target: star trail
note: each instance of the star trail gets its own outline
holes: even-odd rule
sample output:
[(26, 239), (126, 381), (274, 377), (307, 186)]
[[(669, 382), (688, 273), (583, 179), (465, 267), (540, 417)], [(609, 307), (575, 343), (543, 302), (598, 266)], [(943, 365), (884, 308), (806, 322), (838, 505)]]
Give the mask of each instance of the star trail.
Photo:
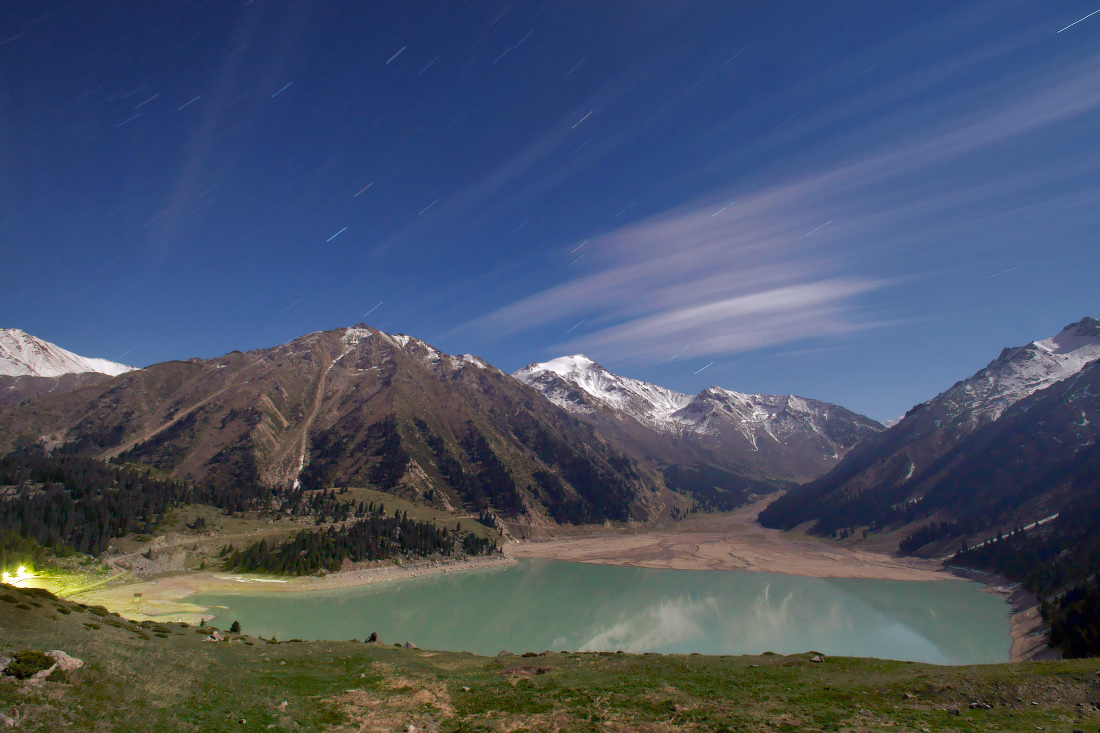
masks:
[(1098, 312), (1100, 153), (1094, 142), (1100, 113), (1100, 12), (1079, 2), (747, 3), (656, 1), (294, 3), (287, 1), (74, 3), (16, 0), (0, 8), (0, 185), (0, 261), (7, 276), (0, 300), (5, 322), (82, 354), (139, 364), (271, 346), (303, 333), (357, 323), (414, 335), (450, 353), (475, 353), (504, 370), (581, 351), (614, 371), (691, 393), (712, 383), (750, 393), (776, 384), (886, 420), (985, 364), (985, 356)]

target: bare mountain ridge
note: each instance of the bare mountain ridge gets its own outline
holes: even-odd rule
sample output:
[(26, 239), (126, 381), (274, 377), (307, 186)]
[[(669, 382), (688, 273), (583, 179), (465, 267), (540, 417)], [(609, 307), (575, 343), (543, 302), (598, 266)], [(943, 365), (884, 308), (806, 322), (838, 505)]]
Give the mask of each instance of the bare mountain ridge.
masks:
[(488, 510), (524, 523), (650, 519), (681, 499), (666, 492), (659, 474), (645, 461), (600, 436), (592, 426), (560, 410), (516, 380), (473, 356), (451, 357), (412, 337), (390, 335), (364, 326), (309, 334), (277, 347), (211, 359), (158, 364), (64, 394), (50, 395), (27, 405), (0, 408), (0, 450), (31, 442), (42, 442), (52, 449), (149, 464), (181, 477), (230, 485), (252, 483), (320, 489), (346, 484), (368, 485), (455, 510)]
[[(589, 375), (605, 381), (604, 389), (583, 389), (544, 369), (541, 377), (509, 376), (474, 356), (450, 356), (415, 338), (359, 327), (307, 334), (277, 347), (207, 359), (167, 362), (0, 411), (0, 450), (38, 441), (55, 450), (152, 465), (177, 477), (232, 486), (262, 485), (314, 489), (345, 485), (368, 485), (456, 511), (488, 511), (522, 523), (645, 520), (697, 504), (705, 508), (731, 509), (758, 495), (820, 475), (856, 442), (882, 429), (876, 423), (836, 406), (791, 396), (746, 395), (714, 387), (694, 397), (615, 375), (587, 360)], [(566, 398), (545, 388), (552, 376), (552, 387), (570, 393)]]
[(829, 469), (855, 445), (884, 429), (879, 423), (835, 405), (792, 395), (764, 395), (746, 394), (713, 386), (693, 396), (612, 373), (579, 353), (526, 367), (513, 375), (543, 393), (550, 401), (599, 425), (611, 423), (619, 430), (642, 442), (657, 440), (677, 445), (684, 453), (748, 475), (791, 481), (805, 481)]

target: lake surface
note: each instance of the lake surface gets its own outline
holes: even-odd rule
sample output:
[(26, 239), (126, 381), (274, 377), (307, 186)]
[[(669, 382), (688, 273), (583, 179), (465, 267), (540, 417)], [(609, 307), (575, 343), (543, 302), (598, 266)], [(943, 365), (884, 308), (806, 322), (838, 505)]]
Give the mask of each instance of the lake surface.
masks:
[(839, 578), (819, 578), (741, 571), (695, 571), (608, 566), (539, 559), (522, 559), (514, 566), (413, 578), (357, 588), (304, 593), (269, 593), (199, 594), (189, 599), (218, 613), (214, 624), (224, 629), (238, 619), (247, 635), (291, 639), (363, 640), (374, 630), (385, 643), (410, 641), (423, 648), (493, 655), (505, 648), (513, 652), (552, 650), (727, 654), (794, 653), (815, 650), (829, 655), (866, 656), (947, 664), (1007, 662), (1011, 645), (1008, 604), (976, 583), (959, 580), (917, 582)]

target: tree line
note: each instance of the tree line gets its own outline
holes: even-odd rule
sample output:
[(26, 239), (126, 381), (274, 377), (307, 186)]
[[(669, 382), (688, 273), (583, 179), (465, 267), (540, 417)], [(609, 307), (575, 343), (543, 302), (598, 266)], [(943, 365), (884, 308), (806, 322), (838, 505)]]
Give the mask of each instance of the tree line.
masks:
[[(1043, 616), (1050, 626), (1050, 641), (1068, 657), (1100, 657), (1100, 493), (1097, 485), (1091, 493), (1070, 504), (1052, 521), (1025, 531), (1020, 528), (1006, 535), (1001, 533), (990, 541), (974, 548), (961, 548), (951, 561), (961, 566), (990, 571), (1019, 582), (1029, 591), (1041, 599)], [(1100, 476), (1093, 475), (1092, 482), (1100, 484)]]
[(233, 487), (226, 485), (199, 485), (165, 476), (150, 467), (108, 463), (84, 456), (48, 454), (39, 446), (18, 450), (0, 458), (0, 559), (41, 562), (45, 549), (60, 555), (74, 550), (95, 556), (104, 552), (112, 539), (132, 533), (150, 534), (171, 507), (187, 504), (210, 505), (231, 514), (254, 510), (273, 516), (311, 516), (317, 523), (358, 521), (340, 530), (298, 533), (295, 552), (303, 561), (291, 560), (289, 553), (280, 563), (269, 559), (273, 548), (247, 556), (241, 563), (257, 563), (253, 569), (269, 567), (271, 572), (311, 572), (332, 566), (336, 559), (384, 559), (398, 555), (484, 554), (497, 550), (494, 543), (470, 534), (443, 530), (430, 523), (385, 515), (384, 505), (345, 500), (346, 488), (314, 491), (297, 488), (270, 488), (255, 484)]
[(231, 513), (267, 506), (272, 491), (258, 485), (245, 490), (191, 484), (157, 474), (150, 468), (110, 464), (84, 456), (48, 454), (39, 446), (17, 450), (0, 459), (0, 485), (6, 488), (6, 495), (0, 499), (0, 530), (8, 530), (48, 548), (59, 549), (66, 546), (83, 553), (97, 555), (105, 550), (111, 539), (131, 533), (150, 533), (169, 507), (182, 503), (207, 504)]
[(401, 556), (444, 557), (487, 555), (500, 551), (495, 542), (460, 530), (448, 530), (429, 522), (409, 519), (407, 512), (398, 512), (388, 517), (381, 506), (376, 509), (372, 504), (369, 516), (340, 528), (334, 526), (321, 530), (302, 530), (279, 544), (269, 544), (265, 538), (241, 551), (227, 547), (223, 551), (226, 568), (233, 571), (296, 575), (338, 571), (346, 562), (385, 560)]

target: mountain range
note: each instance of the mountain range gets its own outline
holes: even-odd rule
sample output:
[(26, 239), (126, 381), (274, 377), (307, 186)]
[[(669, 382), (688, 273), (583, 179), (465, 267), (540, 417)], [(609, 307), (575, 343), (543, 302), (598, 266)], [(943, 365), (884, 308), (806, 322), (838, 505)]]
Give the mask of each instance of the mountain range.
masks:
[(572, 364), (575, 370), (533, 364), (513, 377), (470, 355), (450, 356), (415, 338), (360, 326), (306, 335), (276, 347), (214, 358), (159, 363), (137, 371), (123, 366), (116, 377), (0, 408), (0, 451), (36, 443), (61, 452), (153, 466), (179, 478), (225, 486), (261, 485), (314, 489), (363, 484), (455, 511), (486, 511), (518, 525), (648, 520), (697, 508), (732, 509), (751, 498), (821, 474), (857, 442), (882, 430), (877, 423), (836, 406), (792, 396), (745, 395), (715, 387), (692, 397), (613, 374), (583, 357), (566, 357), (547, 364)]
[(95, 383), (53, 384), (48, 394), (0, 407), (0, 451), (35, 442), (54, 450), (154, 466), (181, 478), (227, 486), (252, 484), (313, 489), (366, 484), (447, 509), (488, 511), (519, 525), (647, 520), (696, 508), (732, 510), (754, 496), (791, 488), (761, 515), (762, 523), (787, 528), (807, 523), (818, 533), (897, 531), (927, 554), (943, 553), (956, 541), (1048, 518), (1077, 495), (1071, 468), (1095, 450), (1097, 364), (1100, 359), (1100, 322), (1087, 317), (1047, 339), (1005, 350), (985, 368), (911, 411), (890, 429), (841, 407), (793, 395), (752, 395), (712, 386), (693, 396), (614, 374), (580, 353), (530, 365), (510, 376), (472, 355), (450, 356), (411, 336), (389, 334), (364, 326), (308, 334), (280, 346), (216, 358), (161, 363), (142, 369), (77, 356), (19, 331), (4, 331), (1, 368), (6, 379), (87, 379)]
[(882, 431), (883, 425), (835, 405), (796, 396), (744, 394), (714, 386), (690, 396), (653, 384), (616, 375), (581, 354), (530, 365), (516, 372), (513, 376), (538, 390), (554, 404), (644, 448), (658, 441), (675, 447), (689, 460), (710, 462), (741, 474), (801, 482), (819, 475), (831, 467), (856, 444)]

